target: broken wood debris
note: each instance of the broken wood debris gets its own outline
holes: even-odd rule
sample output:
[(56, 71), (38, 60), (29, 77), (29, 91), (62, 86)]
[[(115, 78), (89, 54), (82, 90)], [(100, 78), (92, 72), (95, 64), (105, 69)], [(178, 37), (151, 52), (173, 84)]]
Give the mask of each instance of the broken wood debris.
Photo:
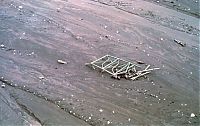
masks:
[(124, 60), (114, 56), (108, 55), (106, 55), (90, 63), (86, 63), (86, 65), (92, 67), (93, 69), (97, 68), (101, 70), (101, 72), (105, 72), (111, 75), (112, 78), (119, 79), (123, 78), (133, 80), (135, 80), (146, 75), (151, 73), (151, 71), (157, 70), (161, 68), (150, 68), (150, 65), (145, 66), (147, 67), (137, 65), (140, 64), (146, 64), (143, 62), (131, 63), (131, 62)]
[(56, 61), (60, 64), (66, 64), (68, 63), (62, 60), (58, 60)]
[(136, 60), (138, 61), (135, 61), (139, 64), (146, 64), (142, 61)]
[(174, 42), (175, 42), (183, 47), (187, 46), (185, 45), (187, 44), (182, 42), (182, 41), (175, 39), (174, 38)]

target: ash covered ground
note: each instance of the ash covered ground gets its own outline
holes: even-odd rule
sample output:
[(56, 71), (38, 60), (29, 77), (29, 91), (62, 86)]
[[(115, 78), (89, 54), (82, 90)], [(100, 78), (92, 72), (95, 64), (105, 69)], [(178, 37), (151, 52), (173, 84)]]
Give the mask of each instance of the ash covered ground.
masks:
[[(125, 0), (121, 1), (117, 0), (0, 0), (0, 111), (0, 125), (4, 126), (7, 125), (67, 125), (71, 126), (82, 125), (91, 125), (95, 126), (108, 125), (129, 126), (136, 125), (172, 125), (176, 126), (189, 125), (193, 126), (198, 125), (200, 116), (199, 109), (199, 11), (199, 1), (191, 0), (162, 0), (158, 1), (150, 0)], [(107, 75), (91, 69), (84, 64), (90, 62), (107, 54), (116, 56), (129, 61), (139, 60), (154, 67), (159, 67), (160, 70), (154, 71), (145, 78), (140, 78), (136, 81), (124, 80), (126, 79), (116, 80)], [(173, 40), (178, 40), (185, 44), (185, 47)], [(66, 62), (65, 64), (59, 64), (57, 60), (62, 60)]]

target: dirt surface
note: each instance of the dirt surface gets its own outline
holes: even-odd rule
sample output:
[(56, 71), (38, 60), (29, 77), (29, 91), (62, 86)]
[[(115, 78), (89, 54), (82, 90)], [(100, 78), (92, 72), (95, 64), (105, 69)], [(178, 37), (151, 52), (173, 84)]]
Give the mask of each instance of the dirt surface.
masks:
[[(153, 0), (125, 0), (121, 1), (115, 0), (0, 0), (0, 83), (2, 88), (0, 90), (0, 125), (92, 125), (96, 126), (103, 125), (176, 125), (198, 125), (200, 116), (199, 105), (199, 15), (197, 10), (199, 3), (195, 1), (177, 1), (173, 4), (180, 4), (180, 8), (185, 7), (192, 8), (185, 11), (177, 11), (175, 7), (165, 3), (172, 3), (166, 0), (162, 0), (158, 2)], [(85, 63), (92, 61), (106, 54), (113, 55), (131, 61), (140, 60), (152, 66), (162, 68), (158, 71), (155, 71), (145, 78), (141, 78), (136, 81), (131, 81), (123, 79), (119, 80), (112, 79), (106, 74), (100, 73), (85, 66)], [(185, 48), (173, 40), (177, 39), (186, 44)], [(67, 63), (61, 64), (57, 62), (59, 59)]]

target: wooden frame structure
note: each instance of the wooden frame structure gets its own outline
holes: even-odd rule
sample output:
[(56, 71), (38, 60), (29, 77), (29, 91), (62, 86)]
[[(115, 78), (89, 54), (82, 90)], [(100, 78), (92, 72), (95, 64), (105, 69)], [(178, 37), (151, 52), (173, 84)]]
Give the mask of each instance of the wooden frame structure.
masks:
[(90, 65), (93, 69), (97, 68), (101, 70), (101, 72), (105, 72), (109, 74), (114, 78), (118, 79), (123, 78), (134, 80), (147, 74), (151, 73), (151, 71), (161, 69), (159, 68), (150, 68), (150, 65), (147, 65), (143, 70), (142, 67), (135, 63), (135, 64), (125, 60), (119, 58), (114, 56), (108, 55), (106, 55), (96, 60), (91, 62), (91, 63), (85, 65)]

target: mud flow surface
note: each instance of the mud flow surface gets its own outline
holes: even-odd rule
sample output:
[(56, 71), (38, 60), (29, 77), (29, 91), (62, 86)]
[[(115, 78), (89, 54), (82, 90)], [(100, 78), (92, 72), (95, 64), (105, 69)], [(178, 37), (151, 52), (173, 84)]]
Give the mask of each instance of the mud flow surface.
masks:
[[(191, 0), (162, 0), (158, 1), (150, 0), (125, 0), (121, 1), (117, 0), (0, 0), (0, 113), (0, 125), (4, 126), (9, 125), (48, 125), (70, 125), (68, 126), (87, 125), (98, 126), (107, 125), (120, 126), (147, 125), (182, 126), (189, 125), (194, 126), (200, 124), (199, 95), (199, 1)], [(85, 64), (95, 60), (105, 55), (111, 55), (128, 61), (149, 64), (153, 68), (160, 68), (160, 70), (153, 71), (149, 74), (134, 81), (127, 80), (123, 78), (119, 80), (112, 78), (106, 74), (88, 68)]]

